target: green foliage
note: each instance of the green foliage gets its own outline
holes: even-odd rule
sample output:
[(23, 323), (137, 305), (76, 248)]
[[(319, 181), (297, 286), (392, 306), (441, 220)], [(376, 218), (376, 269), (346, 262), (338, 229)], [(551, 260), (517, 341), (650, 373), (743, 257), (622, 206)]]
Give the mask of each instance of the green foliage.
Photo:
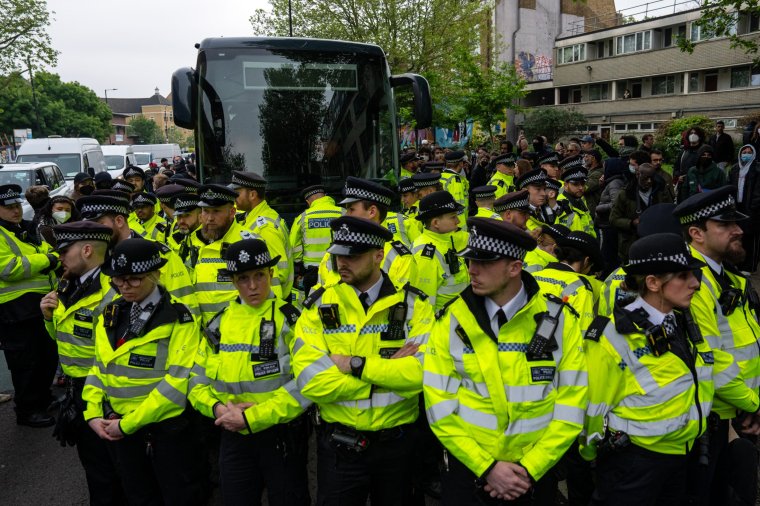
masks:
[(588, 121), (582, 113), (573, 109), (569, 109), (550, 107), (546, 108), (535, 108), (530, 110), (525, 119), (525, 135), (529, 140), (534, 137), (540, 135), (545, 135), (551, 145), (561, 137), (565, 135), (587, 129)]
[(655, 144), (665, 152), (665, 158), (671, 160), (675, 158), (682, 148), (682, 140), (681, 136), (684, 131), (696, 127), (701, 128), (708, 136), (712, 134), (714, 130), (714, 121), (707, 116), (699, 115), (695, 115), (676, 119), (665, 122), (660, 125), (655, 133)]
[[(735, 0), (701, 0), (702, 12), (700, 17), (692, 23), (700, 28), (702, 35), (702, 40), (709, 37), (727, 37), (730, 42), (730, 47), (742, 50), (745, 54), (752, 55), (756, 64), (760, 64), (760, 56), (758, 56), (760, 37), (757, 33), (749, 34), (737, 34), (737, 10), (741, 8), (741, 13), (745, 14), (760, 15), (760, 2), (756, 0), (739, 1)], [(694, 42), (687, 37), (678, 37), (676, 41), (681, 50), (688, 53), (692, 53), (694, 49)]]
[(167, 143), (175, 143), (179, 145), (183, 150), (194, 148), (195, 144), (193, 132), (186, 133), (186, 131), (173, 126), (169, 126), (167, 133)]
[(15, 73), (0, 79), (0, 132), (11, 132), (13, 128), (32, 127), (35, 137), (58, 135), (65, 137), (93, 137), (101, 141), (105, 140), (110, 134), (112, 130), (111, 122), (112, 114), (108, 106), (98, 99), (94, 91), (76, 82), (63, 83), (58, 75), (47, 72), (34, 73), (37, 106), (35, 112), (35, 103), (30, 82)]
[(157, 123), (153, 120), (142, 115), (138, 115), (130, 119), (127, 130), (129, 136), (135, 136), (137, 144), (145, 144), (164, 143), (164, 137)]
[(43, 65), (55, 66), (58, 52), (53, 49), (47, 29), (50, 24), (50, 14), (47, 9), (47, 3), (43, 0), (0, 0), (0, 74), (4, 75), (16, 71), (27, 71), (30, 65), (34, 68)]

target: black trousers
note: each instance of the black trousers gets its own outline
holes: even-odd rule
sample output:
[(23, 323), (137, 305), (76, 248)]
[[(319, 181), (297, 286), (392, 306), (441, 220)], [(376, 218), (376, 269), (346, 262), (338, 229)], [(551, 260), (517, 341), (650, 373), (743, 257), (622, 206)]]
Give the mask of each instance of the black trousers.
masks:
[(43, 318), (39, 317), (14, 323), (11, 329), (6, 328), (3, 332), (11, 332), (15, 335), (13, 339), (3, 340), (7, 346), (4, 352), (14, 389), (14, 398), (17, 415), (22, 416), (37, 412), (45, 412), (52, 399), (50, 389), (58, 364), (57, 346), (46, 331)]
[[(90, 506), (125, 505), (125, 499), (118, 473), (110, 458), (107, 441), (100, 438), (89, 426), (80, 415), (76, 428), (76, 448), (79, 459), (84, 469), (90, 498)], [(85, 378), (73, 378), (73, 386), (76, 405), (81, 414), (84, 410), (86, 403), (82, 400), (82, 394)]]
[(191, 426), (187, 415), (181, 415), (146, 427), (118, 441), (108, 443), (109, 452), (119, 474), (127, 499), (127, 503), (132, 506), (145, 505), (174, 505), (181, 506), (202, 504), (203, 498), (199, 466), (200, 458), (196, 443), (193, 439)]
[(258, 433), (246, 435), (222, 430), (221, 436), (219, 460), (221, 493), (224, 505), (261, 505), (263, 490), (267, 490), (268, 502), (270, 506), (310, 506), (307, 470), (308, 446), (308, 437), (309, 431), (306, 417), (302, 416), (294, 422), (276, 426)]
[(511, 505), (553, 506), (555, 502), (558, 481), (554, 469), (549, 470), (527, 493), (515, 500), (509, 501), (492, 498), (488, 493), (476, 486), (475, 482), (477, 478), (473, 472), (448, 452), (447, 457), (447, 465), (442, 474), (442, 506), (503, 506)]
[(415, 435), (416, 431), (413, 424), (401, 426), (378, 433), (364, 433), (369, 441), (367, 449), (361, 452), (355, 452), (330, 440), (335, 427), (331, 424), (324, 424), (319, 426), (317, 434), (318, 479), (317, 506), (366, 506), (368, 496), (372, 506), (401, 506), (409, 499), (412, 487), (412, 475), (415, 470), (413, 464)]
[(591, 463), (582, 458), (579, 452), (579, 446), (576, 440), (571, 446), (562, 458), (561, 463), (567, 481), (568, 499), (569, 506), (587, 506), (590, 502), (595, 487)]
[(687, 459), (687, 455), (672, 455), (656, 453), (632, 444), (623, 449), (609, 454), (597, 460), (597, 486), (594, 492), (591, 505), (625, 506), (646, 506), (655, 505), (670, 506), (681, 503), (685, 495)]

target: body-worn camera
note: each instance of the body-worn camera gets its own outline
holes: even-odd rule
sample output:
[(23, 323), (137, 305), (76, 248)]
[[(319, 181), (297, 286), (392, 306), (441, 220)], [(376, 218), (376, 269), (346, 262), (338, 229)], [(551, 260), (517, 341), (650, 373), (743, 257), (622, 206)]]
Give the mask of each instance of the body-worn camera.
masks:
[(321, 321), (325, 329), (334, 330), (340, 327), (340, 323), (339, 308), (338, 304), (324, 304), (319, 306), (318, 311)]
[(333, 430), (330, 436), (330, 441), (337, 445), (356, 452), (363, 452), (369, 447), (369, 440), (361, 433), (357, 431), (351, 431), (339, 428)]
[(662, 325), (653, 325), (645, 330), (645, 336), (653, 355), (658, 357), (671, 350), (671, 347), (667, 335)]
[(630, 438), (627, 433), (620, 431), (614, 431), (609, 433), (605, 439), (600, 442), (597, 448), (597, 456), (600, 457), (622, 450), (631, 444)]
[(734, 288), (729, 288), (724, 290), (723, 290), (718, 300), (722, 311), (725, 316), (732, 314), (735, 309), (742, 303), (742, 294), (741, 290)]

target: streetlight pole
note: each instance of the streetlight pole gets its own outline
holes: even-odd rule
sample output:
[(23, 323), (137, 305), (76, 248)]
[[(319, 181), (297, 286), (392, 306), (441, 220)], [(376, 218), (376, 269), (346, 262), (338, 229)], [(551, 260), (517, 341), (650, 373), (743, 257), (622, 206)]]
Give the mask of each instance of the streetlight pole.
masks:
[(105, 103), (110, 107), (108, 100), (108, 97), (107, 92), (110, 91), (118, 91), (117, 89), (113, 88), (109, 89), (105, 89), (104, 91), (105, 95)]
[[(108, 97), (107, 92), (110, 91), (118, 91), (117, 89), (113, 88), (109, 89), (104, 89), (104, 94), (105, 102), (107, 106), (110, 110), (110, 105), (108, 101)], [(110, 134), (109, 135), (109, 144), (113, 144), (115, 141), (115, 136), (114, 139), (113, 141), (112, 138)], [(113, 117), (113, 111), (112, 113), (112, 119)]]
[(293, 33), (292, 12), (292, 0), (288, 0), (288, 10), (289, 30), (289, 36), (293, 38)]
[(35, 135), (41, 135), (40, 128), (40, 123), (39, 110), (34, 79), (32, 66), (31, 63), (31, 59), (27, 56), (27, 64), (30, 78), (30, 82), (32, 91), (36, 122), (35, 127), (36, 130)]

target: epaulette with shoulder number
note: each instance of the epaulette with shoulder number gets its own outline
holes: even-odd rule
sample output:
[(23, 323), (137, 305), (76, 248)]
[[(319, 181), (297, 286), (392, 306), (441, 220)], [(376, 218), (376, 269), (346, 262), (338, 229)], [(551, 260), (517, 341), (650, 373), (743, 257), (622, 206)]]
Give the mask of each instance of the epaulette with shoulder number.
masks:
[(239, 223), (244, 223), (246, 219), (246, 213), (242, 212), (235, 214), (235, 220)]
[(308, 295), (304, 300), (302, 304), (303, 308), (309, 309), (322, 295), (325, 291), (325, 286), (320, 286)]
[(421, 256), (428, 258), (433, 258), (435, 255), (436, 247), (432, 244), (426, 244), (423, 249), (421, 253)]
[(294, 325), (297, 321), (300, 315), (300, 311), (294, 306), (290, 303), (286, 303), (280, 307), (280, 311), (283, 313), (290, 326)]
[(167, 228), (166, 224), (162, 223), (156, 223), (155, 228), (159, 230), (160, 232), (165, 233), (167, 229)]
[(445, 314), (448, 309), (453, 303), (459, 299), (459, 296), (458, 296), (451, 299), (442, 306), (435, 314), (435, 319), (438, 320)]
[(396, 240), (397, 241), (392, 241), (392, 246), (399, 255), (411, 255), (411, 251), (403, 244), (403, 242)]
[(179, 318), (178, 319), (179, 323), (183, 324), (186, 323), (190, 323), (194, 321), (192, 314), (188, 308), (183, 304), (179, 302), (174, 302), (172, 305), (177, 313)]
[(162, 243), (157, 243), (159, 242), (155, 243), (158, 244), (159, 248), (161, 254), (167, 254), (171, 252), (172, 251), (170, 247)]
[(419, 297), (421, 300), (425, 300), (429, 297), (428, 296), (425, 292), (418, 288), (413, 286), (408, 282), (403, 286), (404, 290), (408, 292), (412, 293)]
[(610, 319), (610, 318), (598, 314), (589, 326), (584, 336), (584, 339), (593, 340), (591, 341), (599, 342), (601, 336)]

